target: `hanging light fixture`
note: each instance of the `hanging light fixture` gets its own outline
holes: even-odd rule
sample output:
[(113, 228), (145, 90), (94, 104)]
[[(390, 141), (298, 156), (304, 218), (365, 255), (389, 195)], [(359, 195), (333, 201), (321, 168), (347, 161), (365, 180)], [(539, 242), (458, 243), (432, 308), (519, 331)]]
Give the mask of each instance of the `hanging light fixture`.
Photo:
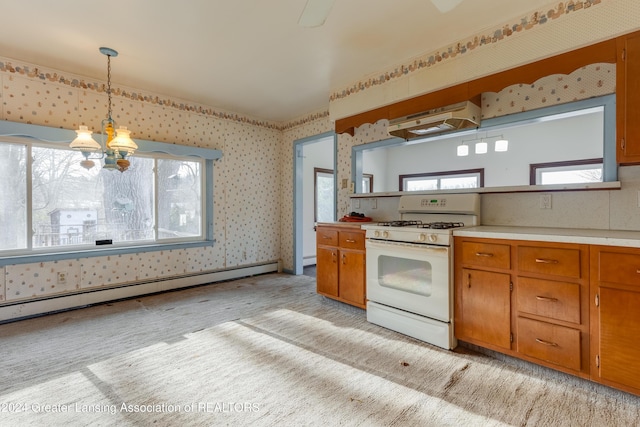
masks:
[[(131, 165), (127, 157), (133, 154), (138, 147), (136, 143), (130, 138), (130, 131), (125, 127), (116, 128), (116, 124), (112, 117), (111, 80), (111, 57), (116, 57), (119, 53), (111, 48), (103, 47), (99, 48), (101, 53), (107, 56), (107, 83), (108, 107), (107, 118), (102, 120), (101, 127), (102, 143), (98, 143), (92, 136), (92, 133), (87, 126), (82, 125), (76, 130), (77, 136), (70, 144), (70, 148), (81, 152), (85, 158), (80, 164), (87, 169), (92, 168), (95, 164), (92, 159), (105, 159), (103, 169), (116, 170), (123, 172)], [(100, 153), (99, 157), (91, 157), (92, 153)]]
[(484, 140), (481, 140), (481, 141), (475, 144), (475, 153), (478, 154), (483, 154), (487, 153), (488, 145)]
[(495, 148), (494, 148), (496, 152), (504, 152), (508, 151), (508, 140), (504, 139), (499, 139), (495, 141)]
[(457, 146), (457, 156), (467, 156), (469, 153), (469, 146), (467, 145), (463, 142), (463, 143)]

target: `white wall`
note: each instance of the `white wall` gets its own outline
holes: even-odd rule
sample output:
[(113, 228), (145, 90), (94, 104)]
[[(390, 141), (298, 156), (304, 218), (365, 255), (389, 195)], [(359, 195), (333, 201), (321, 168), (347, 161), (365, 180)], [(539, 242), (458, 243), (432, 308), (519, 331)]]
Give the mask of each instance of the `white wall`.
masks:
[(380, 192), (391, 191), (387, 190), (388, 182), (387, 184), (388, 170), (389, 169), (388, 162), (388, 149), (383, 148), (381, 149), (363, 151), (363, 173), (369, 174), (373, 174), (373, 192)]
[(317, 142), (310, 143), (303, 146), (303, 256), (305, 265), (315, 264), (316, 246), (315, 247), (314, 212), (314, 168), (334, 169), (334, 152), (333, 137), (319, 139)]

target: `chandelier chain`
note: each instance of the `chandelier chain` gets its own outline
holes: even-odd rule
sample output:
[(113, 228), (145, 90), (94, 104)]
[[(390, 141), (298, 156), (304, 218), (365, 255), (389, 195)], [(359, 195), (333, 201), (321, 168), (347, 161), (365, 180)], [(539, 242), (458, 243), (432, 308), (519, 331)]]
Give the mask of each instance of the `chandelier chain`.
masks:
[(107, 55), (108, 60), (107, 73), (107, 84), (108, 106), (108, 116), (107, 118), (111, 120), (112, 118), (112, 108), (111, 87), (111, 62), (110, 64), (111, 55)]

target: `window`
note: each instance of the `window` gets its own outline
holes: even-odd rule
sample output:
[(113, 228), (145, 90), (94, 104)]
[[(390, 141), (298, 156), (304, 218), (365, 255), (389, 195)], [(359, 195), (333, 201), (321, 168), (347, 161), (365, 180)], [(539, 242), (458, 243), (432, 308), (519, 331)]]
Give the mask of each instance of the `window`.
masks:
[(603, 158), (589, 159), (571, 161), (530, 164), (530, 185), (536, 185), (561, 184), (567, 184), (597, 182), (603, 182)]
[[(99, 163), (88, 171), (79, 164), (83, 157), (78, 152), (68, 149), (67, 144), (36, 142), (31, 140), (6, 137), (0, 137), (0, 176), (4, 189), (0, 194), (0, 253), (8, 256), (27, 253), (44, 253), (93, 247), (100, 241), (109, 241), (120, 246), (145, 244), (174, 243), (206, 240), (209, 234), (204, 224), (207, 217), (204, 207), (208, 194), (206, 190), (207, 160), (197, 157), (189, 157), (159, 153), (140, 153), (130, 158), (131, 166), (125, 173), (104, 170)], [(157, 146), (167, 145), (148, 142)], [(195, 152), (206, 150), (195, 148)]]
[[(397, 176), (430, 172), (484, 168), (485, 174), (483, 188), (497, 188), (498, 192), (513, 191), (518, 192), (539, 190), (528, 188), (530, 184), (530, 165), (534, 163), (571, 161), (575, 159), (603, 159), (603, 183), (617, 181), (615, 107), (615, 95), (612, 94), (482, 120), (480, 128), (473, 130), (463, 130), (409, 142), (395, 138), (352, 146), (352, 166), (354, 179), (363, 171), (376, 174), (376, 192), (394, 192), (399, 190)], [(457, 156), (457, 148), (463, 143), (485, 137), (502, 137), (509, 141), (507, 152), (497, 152), (491, 149), (487, 153), (462, 157)], [(589, 184), (573, 184), (577, 188), (589, 188)]]
[(372, 193), (373, 191), (373, 175), (371, 174), (367, 174), (363, 173), (362, 176), (362, 193)]
[(334, 190), (335, 186), (334, 181), (334, 171), (332, 170), (319, 168), (314, 168), (314, 222), (333, 222), (335, 219), (335, 203)]
[(471, 170), (449, 171), (430, 173), (415, 174), (399, 175), (399, 191), (418, 191), (445, 190), (467, 188), (478, 188), (484, 186), (484, 169), (475, 169)]

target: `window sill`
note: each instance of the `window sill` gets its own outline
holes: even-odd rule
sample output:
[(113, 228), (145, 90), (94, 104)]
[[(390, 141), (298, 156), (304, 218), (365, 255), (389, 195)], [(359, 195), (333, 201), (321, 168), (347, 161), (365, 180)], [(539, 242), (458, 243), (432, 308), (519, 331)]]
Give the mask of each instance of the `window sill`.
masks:
[(371, 193), (351, 194), (350, 198), (396, 197), (409, 194), (415, 195), (442, 194), (465, 193), (494, 194), (492, 193), (514, 193), (537, 192), (585, 191), (604, 190), (617, 190), (621, 189), (621, 181), (614, 181), (612, 182), (602, 182), (582, 184), (570, 184), (538, 185), (509, 186), (501, 187), (488, 187), (468, 189), (458, 189), (405, 192), (407, 191), (385, 192)]
[(54, 252), (43, 252), (18, 255), (4, 256), (0, 256), (0, 267), (7, 265), (37, 263), (63, 260), (117, 255), (144, 252), (150, 252), (168, 250), (174, 250), (198, 247), (214, 246), (215, 240), (206, 240), (204, 241), (198, 241), (174, 243), (162, 244), (155, 243), (151, 244), (130, 246), (116, 246), (106, 248), (102, 246), (98, 248), (79, 248), (72, 250), (62, 250)]

